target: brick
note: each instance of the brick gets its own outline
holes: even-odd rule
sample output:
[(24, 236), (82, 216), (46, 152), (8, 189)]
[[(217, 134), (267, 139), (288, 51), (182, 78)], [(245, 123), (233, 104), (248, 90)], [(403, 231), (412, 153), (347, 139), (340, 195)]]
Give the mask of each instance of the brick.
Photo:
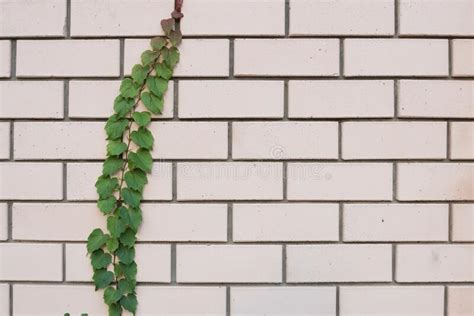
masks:
[(417, 315), (422, 316), (444, 316), (444, 288), (440, 286), (433, 287), (419, 286), (410, 286), (406, 287), (396, 286), (361, 286), (347, 287), (345, 286), (340, 288), (340, 316), (359, 315), (386, 315), (409, 316)]
[(335, 122), (234, 122), (232, 125), (232, 155), (233, 159), (270, 159), (274, 160), (289, 159), (325, 159), (337, 158), (338, 154), (338, 124)]
[[(225, 122), (155, 122), (149, 127), (155, 138), (154, 149), (152, 154), (154, 158), (165, 159), (227, 159), (228, 154), (227, 135), (228, 124)], [(160, 135), (166, 135), (161, 138)], [(195, 142), (198, 138), (199, 142)]]
[(185, 4), (186, 22), (182, 24), (183, 35), (248, 35), (252, 36), (257, 35), (284, 35), (285, 29), (285, 3), (283, 0), (259, 1), (230, 1), (208, 0), (193, 0)]
[(388, 163), (290, 163), (288, 166), (288, 200), (392, 200), (392, 165)]
[(398, 174), (397, 195), (398, 199), (403, 200), (421, 201), (426, 200), (474, 200), (474, 192), (473, 188), (474, 182), (474, 163), (403, 163), (398, 165)]
[[(112, 80), (113, 81), (81, 80), (72, 80), (69, 84), (69, 117), (74, 118), (107, 118), (113, 114), (113, 106), (115, 98), (119, 95), (119, 91), (120, 81)], [(153, 118), (169, 118), (173, 117), (173, 82), (171, 81), (168, 86), (168, 89), (165, 95), (163, 114), (161, 115), (153, 116)], [(137, 108), (138, 111), (144, 108), (141, 103)], [(90, 97), (92, 94), (93, 98)]]
[[(6, 243), (0, 243), (0, 280), (5, 281), (62, 281), (62, 247), (60, 244)], [(34, 270), (31, 265), (31, 260), (34, 260)]]
[(162, 286), (160, 287), (138, 287), (137, 295), (140, 299), (140, 313), (147, 315), (194, 315), (198, 316), (217, 315), (223, 316), (226, 312), (226, 291), (225, 287), (206, 287), (202, 286), (196, 287), (188, 287), (180, 286), (166, 287)]
[(474, 81), (438, 80), (421, 80), (417, 81), (413, 80), (401, 80), (399, 87), (399, 107), (398, 112), (400, 117), (424, 117), (447, 118), (474, 118), (474, 102), (472, 96), (474, 93)]
[(7, 40), (0, 40), (0, 78), (5, 77), (10, 77), (11, 73), (11, 42)]
[(455, 76), (474, 76), (474, 40), (470, 39), (453, 39), (452, 42), (452, 74)]
[(260, 287), (256, 288), (246, 287), (235, 287), (231, 289), (231, 314), (236, 316), (257, 315), (275, 316), (286, 315), (293, 315), (297, 316), (310, 315), (317, 315), (336, 316), (336, 291), (335, 287)]
[(9, 159), (10, 155), (10, 123), (8, 122), (0, 122), (0, 159)]
[[(229, 40), (225, 39), (184, 39), (179, 48), (180, 52), (180, 61), (177, 65), (174, 71), (174, 76), (181, 77), (197, 76), (204, 77), (227, 77), (229, 74)], [(125, 45), (124, 70), (126, 75), (130, 74), (134, 64), (140, 63), (140, 57), (143, 51), (150, 48), (149, 39), (126, 39)]]
[(276, 163), (231, 162), (220, 162), (197, 163), (178, 163), (177, 170), (177, 194), (178, 200), (277, 200), (283, 198), (283, 192), (282, 163)]
[(8, 240), (9, 224), (8, 205), (5, 203), (0, 203), (0, 240)]
[(45, 200), (61, 200), (63, 196), (62, 163), (31, 163), (9, 162), (0, 162), (0, 173), (2, 176), (2, 181), (5, 185), (0, 186), (0, 200), (28, 200), (32, 199)]
[(453, 241), (474, 241), (474, 204), (453, 204), (452, 207), (452, 237)]
[(64, 114), (64, 98), (63, 94), (64, 88), (63, 83), (59, 81), (2, 81), (0, 84), (0, 96), (2, 101), (0, 104), (0, 118), (63, 118)]
[(448, 75), (448, 41), (440, 39), (346, 39), (344, 42), (344, 74), (348, 76), (444, 76)]
[(290, 3), (290, 35), (390, 35), (394, 34), (394, 2), (390, 0), (362, 0), (350, 1), (338, 0), (334, 1), (328, 0), (319, 1), (303, 0), (292, 0)]
[(289, 105), (288, 116), (292, 118), (327, 118), (394, 117), (394, 86), (393, 81), (383, 80), (352, 80), (348, 81), (338, 80), (319, 80), (315, 81), (291, 80), (289, 83)]
[[(104, 37), (115, 36), (151, 36), (162, 35), (163, 33), (157, 17), (166, 17), (173, 9), (173, 2), (169, 0), (139, 1), (127, 0), (123, 1), (105, 0), (92, 2), (84, 0), (80, 0), (71, 2), (71, 36), (100, 36)], [(147, 20), (151, 23), (142, 23)]]
[(235, 42), (235, 64), (234, 68), (236, 76), (337, 76), (339, 73), (339, 41), (335, 39), (237, 39)]
[(397, 246), (396, 265), (396, 281), (401, 282), (470, 282), (474, 281), (474, 271), (472, 268), (472, 262), (474, 255), (474, 245), (401, 245)]
[[(92, 230), (98, 227), (106, 230), (106, 222), (103, 216), (98, 209), (95, 203), (14, 203), (12, 209), (12, 238), (15, 240), (37, 240), (60, 241), (85, 241)], [(56, 224), (61, 222), (61, 226)]]
[[(136, 262), (139, 267), (137, 275), (137, 281), (150, 282), (170, 282), (171, 276), (171, 249), (170, 245), (145, 244), (136, 244)], [(66, 281), (73, 282), (90, 282), (93, 274), (90, 259), (87, 255), (87, 251), (86, 244), (67, 244), (65, 257), (66, 263)]]
[(52, 285), (36, 284), (15, 284), (13, 287), (13, 308), (16, 315), (62, 315), (66, 311), (73, 315), (79, 315), (86, 312), (90, 315), (107, 315), (107, 305), (104, 304), (102, 296), (95, 292), (93, 286), (85, 285), (68, 285), (56, 284)]
[(308, 203), (288, 204), (234, 204), (233, 209), (233, 240), (246, 242), (251, 241), (334, 241), (339, 239), (339, 208), (337, 204), (312, 204)]
[(448, 241), (448, 234), (449, 210), (447, 204), (345, 204), (343, 214), (344, 214), (343, 221), (344, 225), (343, 238), (346, 241), (357, 241), (361, 242), (372, 241)]
[(447, 123), (443, 122), (390, 122), (382, 121), (376, 122), (373, 121), (369, 122), (342, 122), (342, 159), (442, 159), (447, 157)]
[(259, 81), (214, 80), (210, 81), (181, 81), (179, 88), (179, 118), (261, 118), (265, 117), (272, 118), (279, 118), (283, 117), (283, 101), (284, 85), (282, 81)]
[(474, 159), (474, 122), (452, 122), (450, 125), (450, 159)]
[(10, 289), (8, 284), (0, 284), (0, 314), (3, 315), (8, 315), (10, 311)]
[[(119, 40), (22, 40), (17, 42), (17, 75), (20, 77), (91, 77), (95, 76), (106, 77), (112, 77), (119, 76), (120, 70), (119, 62), (120, 56)], [(71, 56), (74, 56), (74, 62), (71, 62)]]
[(18, 0), (14, 1), (6, 0), (0, 0), (0, 37), (30, 37), (34, 36), (43, 37), (49, 37), (64, 36), (66, 27), (65, 23), (66, 17), (66, 0), (31, 1), (25, 0)]
[(162, 203), (158, 204), (154, 203), (152, 204), (142, 204), (143, 216), (147, 220), (142, 223), (138, 234), (139, 240), (146, 241), (216, 241), (227, 241), (227, 205), (223, 204), (206, 204)]
[[(98, 198), (95, 187), (95, 183), (102, 170), (102, 164), (98, 163), (69, 163), (67, 169), (67, 198), (72, 201), (83, 200), (95, 200)], [(144, 200), (172, 200), (172, 168), (171, 163), (154, 163), (151, 175), (148, 175), (148, 183), (144, 190)]]
[(391, 245), (386, 245), (289, 245), (287, 248), (287, 282), (293, 283), (298, 282), (376, 282), (391, 281), (392, 277), (392, 271)]
[(423, 0), (401, 0), (399, 6), (400, 34), (405, 35), (433, 35), (438, 36), (447, 35), (470, 36), (474, 35), (474, 24), (473, 19), (474, 5), (471, 0), (457, 0), (448, 2)]
[(14, 128), (14, 156), (16, 160), (31, 159), (103, 159), (106, 154), (106, 146), (104, 126), (104, 122), (17, 122)]
[(186, 282), (204, 283), (213, 282), (220, 283), (224, 282), (229, 283), (276, 283), (281, 282), (282, 276), (282, 249), (280, 245), (177, 245), (177, 282), (181, 283)]
[(474, 314), (474, 300), (472, 299), (474, 296), (474, 286), (448, 286), (448, 316), (470, 316)]

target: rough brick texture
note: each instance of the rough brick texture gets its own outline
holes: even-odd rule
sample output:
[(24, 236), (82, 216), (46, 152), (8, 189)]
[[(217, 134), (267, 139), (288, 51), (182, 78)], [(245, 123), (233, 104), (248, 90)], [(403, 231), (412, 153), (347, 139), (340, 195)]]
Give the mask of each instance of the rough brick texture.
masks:
[[(144, 221), (139, 232), (136, 250), (139, 306), (137, 316), (154, 315), (211, 316), (354, 316), (377, 315), (418, 316), (474, 316), (474, 0), (185, 0), (183, 8), (181, 58), (166, 94), (163, 115), (154, 116), (150, 127), (155, 137), (154, 162), (142, 205)], [(85, 243), (90, 230), (107, 226), (96, 206), (97, 194), (94, 185), (105, 156), (104, 122), (111, 114), (121, 79), (128, 76), (152, 37), (162, 33), (159, 21), (171, 12), (174, 0), (0, 0), (0, 316), (107, 314), (101, 293), (94, 292)]]

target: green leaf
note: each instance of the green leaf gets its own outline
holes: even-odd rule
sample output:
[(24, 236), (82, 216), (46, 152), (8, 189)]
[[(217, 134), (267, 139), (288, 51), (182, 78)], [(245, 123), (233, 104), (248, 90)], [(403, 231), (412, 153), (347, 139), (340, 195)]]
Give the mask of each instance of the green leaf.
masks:
[(120, 88), (120, 92), (123, 97), (128, 98), (133, 98), (137, 96), (138, 94), (139, 89), (139, 85), (129, 78), (123, 79)]
[(117, 278), (119, 278), (123, 276), (124, 274), (124, 265), (120, 263), (116, 263), (114, 266), (114, 272)]
[(114, 278), (114, 274), (110, 271), (108, 271), (105, 269), (99, 269), (101, 270), (96, 270), (93, 275), (93, 279), (96, 287), (96, 291), (98, 289), (106, 288), (109, 284), (111, 284)]
[(118, 172), (123, 166), (124, 162), (122, 159), (115, 157), (110, 157), (105, 160), (105, 161), (103, 165), (103, 172), (102, 170), (103, 175), (111, 176), (112, 175)]
[(126, 227), (126, 226), (122, 221), (121, 219), (115, 216), (111, 216), (107, 218), (107, 228), (109, 231), (112, 237), (117, 238), (119, 238), (121, 234), (125, 231)]
[(135, 208), (130, 208), (128, 209), (124, 207), (120, 207), (119, 210), (119, 215), (123, 222), (125, 223), (136, 232), (137, 232), (138, 229), (142, 221), (142, 216), (141, 211), (138, 207), (136, 210)]
[(125, 294), (129, 294), (134, 292), (136, 284), (135, 283), (137, 282), (130, 282), (130, 281), (126, 279), (121, 279), (118, 284), (118, 288), (120, 289), (121, 293)]
[(116, 289), (112, 287), (107, 287), (105, 290), (103, 295), (105, 303), (108, 305), (110, 305), (117, 302), (121, 299), (122, 295), (121, 291)]
[(107, 241), (106, 246), (106, 247), (108, 251), (113, 253), (114, 252), (118, 249), (119, 245), (119, 243), (117, 239), (115, 238), (111, 238)]
[[(129, 113), (135, 104), (135, 100), (132, 98), (125, 98), (121, 95), (120, 95), (115, 98), (114, 103), (114, 111), (116, 112), (118, 117), (122, 117), (126, 116), (127, 113)], [(128, 79), (128, 80), (132, 81), (129, 79)], [(128, 119), (127, 122), (128, 124)]]
[(162, 63), (158, 63), (155, 67), (156, 75), (166, 80), (169, 80), (172, 76), (173, 72), (166, 64)]
[(125, 130), (126, 130), (129, 123), (128, 119), (120, 119), (118, 115), (119, 114), (113, 114), (107, 121), (105, 128), (108, 140), (116, 140), (121, 139)]
[(134, 112), (132, 115), (132, 116), (134, 120), (139, 126), (143, 126), (144, 127), (148, 125), (150, 123), (151, 119), (151, 115), (150, 113), (145, 111), (146, 112)]
[(157, 53), (150, 50), (146, 50), (148, 51), (143, 52), (141, 56), (141, 61), (144, 66), (147, 66), (151, 64), (155, 59), (158, 55)]
[(129, 171), (125, 173), (124, 178), (126, 183), (128, 187), (141, 192), (147, 182), (148, 184), (146, 174), (141, 170), (137, 169), (135, 170)]
[(136, 295), (132, 294), (130, 294), (121, 298), (120, 302), (124, 309), (132, 313), (135, 313), (137, 309), (138, 302), (137, 301)]
[(124, 265), (126, 264), (121, 264), (121, 267), (123, 271), (123, 273), (127, 280), (134, 281), (136, 280), (137, 270), (137, 266), (135, 262), (131, 262), (130, 264)]
[(180, 30), (173, 30), (172, 32), (171, 30), (169, 37), (171, 42), (173, 46), (178, 46), (182, 41), (182, 34)]
[(107, 241), (109, 237), (108, 235), (104, 234), (102, 230), (98, 228), (92, 231), (88, 237), (87, 245), (87, 249), (88, 253), (92, 253), (97, 250), (103, 247), (103, 246)]
[(127, 149), (127, 145), (121, 141), (109, 141), (107, 147), (107, 154), (112, 156), (116, 156), (121, 154)]
[(111, 196), (105, 199), (98, 200), (97, 205), (101, 212), (105, 214), (109, 214), (115, 210), (117, 201), (118, 200), (114, 197), (116, 196)]
[(126, 265), (128, 265), (132, 263), (135, 257), (135, 249), (133, 248), (129, 248), (122, 246), (121, 245), (117, 251), (117, 255), (120, 261)]
[(163, 37), (155, 37), (151, 39), (150, 44), (153, 49), (158, 51), (162, 49), (166, 44), (166, 39)]
[(147, 69), (142, 66), (143, 65), (137, 64), (132, 68), (132, 73), (131, 75), (134, 81), (140, 85), (143, 84), (144, 81), (147, 75)]
[(106, 253), (101, 249), (97, 249), (99, 250), (94, 251), (91, 256), (91, 263), (94, 269), (98, 269), (107, 268), (108, 265), (112, 262), (112, 258), (110, 254)]
[(147, 173), (151, 173), (152, 166), (153, 162), (151, 154), (149, 150), (143, 149), (139, 149), (136, 153), (132, 152), (130, 152), (128, 158), (129, 162), (129, 166), (132, 170), (136, 168), (137, 168)]
[(148, 92), (143, 92), (141, 96), (141, 99), (146, 108), (155, 114), (161, 114), (163, 109), (164, 102), (162, 98), (156, 96), (152, 93)]
[(121, 316), (122, 314), (122, 306), (121, 308), (120, 304), (113, 304), (109, 305), (109, 316)]
[(95, 185), (98, 194), (100, 199), (104, 199), (112, 195), (119, 187), (119, 183), (117, 178), (113, 177), (112, 178), (108, 176), (100, 176), (96, 182)]
[(139, 207), (140, 203), (142, 197), (140, 193), (131, 189), (127, 188), (123, 188), (125, 189), (122, 189), (122, 196), (124, 203), (132, 207)]
[(152, 93), (161, 98), (162, 98), (168, 87), (168, 81), (158, 77), (148, 77), (146, 81), (146, 84), (148, 88)]
[(148, 129), (144, 127), (140, 127), (138, 130), (134, 131), (130, 134), (130, 136), (133, 142), (140, 147), (143, 148), (151, 150), (153, 146), (154, 140), (154, 138), (152, 134)]
[(174, 19), (172, 18), (168, 18), (170, 19), (165, 19), (161, 20), (161, 24), (162, 28), (166, 35), (169, 35), (174, 26)]
[(124, 245), (129, 247), (133, 247), (135, 245), (136, 239), (135, 232), (131, 229), (127, 229), (120, 237), (120, 242)]
[(163, 50), (163, 57), (165, 62), (170, 68), (174, 68), (175, 65), (179, 62), (180, 54), (177, 48), (175, 47), (171, 47), (171, 48)]

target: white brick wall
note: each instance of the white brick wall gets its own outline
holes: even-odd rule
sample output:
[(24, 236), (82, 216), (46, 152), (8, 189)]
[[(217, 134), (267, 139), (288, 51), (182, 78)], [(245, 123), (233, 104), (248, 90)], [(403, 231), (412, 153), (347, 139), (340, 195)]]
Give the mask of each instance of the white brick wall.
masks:
[[(474, 308), (474, 0), (185, 0), (183, 8), (181, 58), (166, 96), (163, 116), (154, 116), (151, 128), (155, 136), (153, 171), (144, 193), (143, 218), (137, 245), (139, 315), (245, 316), (254, 315), (285, 316), (325, 315), (330, 316), (390, 315), (405, 316), (473, 316)], [(104, 123), (110, 114), (121, 80), (139, 60), (151, 37), (162, 34), (159, 22), (173, 9), (173, 0), (0, 0), (0, 316), (107, 314), (100, 293), (94, 292), (84, 242), (94, 227), (106, 228), (104, 218), (97, 209), (95, 184), (105, 153)]]

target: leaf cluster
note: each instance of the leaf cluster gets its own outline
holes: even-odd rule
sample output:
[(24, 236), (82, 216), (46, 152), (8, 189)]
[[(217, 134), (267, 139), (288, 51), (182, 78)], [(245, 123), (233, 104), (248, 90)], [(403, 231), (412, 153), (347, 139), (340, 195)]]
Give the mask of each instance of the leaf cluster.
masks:
[[(107, 121), (105, 128), (107, 139), (107, 158), (103, 164), (102, 173), (95, 184), (99, 198), (97, 202), (98, 209), (106, 216), (107, 231), (97, 228), (90, 233), (87, 243), (87, 248), (93, 270), (93, 279), (96, 290), (103, 289), (104, 302), (108, 305), (110, 316), (122, 315), (123, 309), (135, 314), (137, 309), (136, 283), (137, 267), (135, 260), (135, 251), (136, 235), (142, 221), (142, 212), (140, 206), (147, 180), (147, 174), (151, 174), (153, 161), (151, 153), (155, 139), (149, 129), (152, 115), (159, 115), (163, 112), (164, 97), (175, 66), (179, 61), (179, 51), (177, 47), (181, 41), (181, 33), (175, 26), (174, 19), (162, 20), (162, 26), (165, 33), (165, 37), (156, 37), (151, 40), (150, 49), (141, 54), (141, 63), (134, 66), (130, 77), (122, 80), (119, 93), (114, 102), (114, 113)], [(146, 110), (137, 111), (137, 107), (142, 104)]]

